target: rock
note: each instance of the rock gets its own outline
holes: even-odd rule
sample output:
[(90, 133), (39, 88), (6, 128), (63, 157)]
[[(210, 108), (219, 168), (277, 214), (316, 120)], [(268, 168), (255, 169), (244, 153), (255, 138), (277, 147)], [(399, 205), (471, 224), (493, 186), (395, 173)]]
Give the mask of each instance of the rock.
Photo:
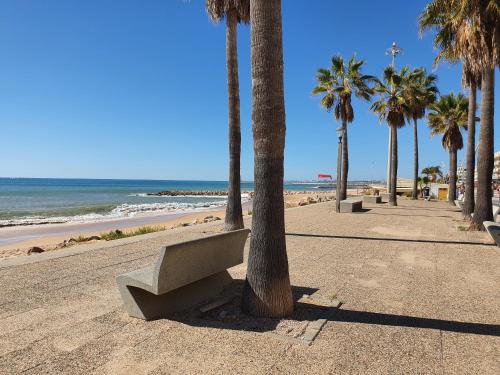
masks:
[(27, 254), (29, 255), (34, 254), (43, 253), (45, 250), (39, 247), (35, 246), (33, 247), (32, 247), (28, 250)]
[(86, 239), (88, 241), (94, 241), (101, 240), (101, 237), (96, 235), (92, 236), (91, 236)]
[(221, 218), (219, 217), (207, 216), (204, 220), (205, 223), (221, 220)]
[(196, 225), (200, 223), (197, 218), (195, 221), (194, 219), (194, 221), (189, 224), (191, 225)]
[(317, 203), (317, 200), (311, 197), (307, 197), (307, 203), (309, 204), (313, 204)]
[(302, 201), (299, 201), (298, 206), (304, 206), (308, 205), (308, 202), (304, 200), (300, 200)]
[(181, 223), (180, 226), (185, 227), (189, 226), (191, 224), (187, 223)]

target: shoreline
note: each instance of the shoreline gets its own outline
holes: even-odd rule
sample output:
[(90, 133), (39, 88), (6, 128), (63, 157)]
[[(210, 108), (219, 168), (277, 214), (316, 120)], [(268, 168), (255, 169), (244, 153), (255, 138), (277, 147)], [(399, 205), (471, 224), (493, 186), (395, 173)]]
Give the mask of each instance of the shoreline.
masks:
[[(26, 256), (29, 249), (33, 247), (40, 247), (47, 251), (63, 251), (71, 246), (63, 248), (57, 248), (57, 246), (73, 237), (82, 236), (86, 237), (97, 236), (106, 232), (118, 230), (125, 232), (130, 232), (142, 227), (163, 227), (167, 230), (181, 226), (194, 225), (201, 222), (208, 216), (213, 216), (224, 220), (226, 206), (201, 209), (193, 212), (146, 215), (138, 217), (128, 217), (105, 221), (82, 223), (38, 224), (26, 226), (17, 226), (0, 228), (0, 260), (21, 256)], [(335, 193), (321, 191), (315, 192), (284, 192), (285, 207), (289, 208), (334, 198)], [(243, 203), (243, 217), (248, 216), (251, 209), (252, 201)], [(357, 190), (351, 189), (350, 195), (356, 194)]]

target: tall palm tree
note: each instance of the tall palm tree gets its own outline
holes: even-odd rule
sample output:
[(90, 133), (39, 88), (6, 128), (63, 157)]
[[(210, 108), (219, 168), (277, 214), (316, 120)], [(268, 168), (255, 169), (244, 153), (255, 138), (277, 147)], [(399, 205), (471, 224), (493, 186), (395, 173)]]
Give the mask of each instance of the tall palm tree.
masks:
[[(468, 130), (466, 154), (466, 172), (465, 183), (464, 202), (462, 206), (462, 213), (465, 218), (470, 220), (475, 209), (475, 158), (476, 121), (476, 102), (477, 88), (480, 87), (480, 77), (476, 77), (471, 74), (466, 80), (466, 84), (469, 88), (468, 120), (467, 125)], [(467, 76), (467, 70), (464, 64), (464, 75)]]
[(244, 228), (242, 211), (241, 196), (240, 162), (241, 148), (240, 111), (239, 83), (238, 70), (237, 43), (237, 25), (241, 22), (248, 23), (250, 15), (250, 0), (206, 0), (206, 9), (209, 16), (214, 22), (221, 22), (225, 17), (226, 23), (226, 56), (229, 112), (229, 175), (228, 200), (226, 208), (225, 223), (225, 230), (228, 231)]
[(402, 84), (403, 88), (402, 91), (404, 99), (407, 105), (407, 122), (413, 121), (414, 151), (414, 176), (412, 194), (412, 199), (418, 199), (418, 182), (419, 166), (418, 143), (418, 136), (417, 121), (425, 116), (426, 109), (435, 102), (438, 92), (436, 84), (437, 76), (433, 74), (427, 74), (425, 68), (418, 68), (412, 71), (410, 69), (404, 68), (402, 72), (402, 76), (403, 80)]
[(316, 78), (318, 85), (312, 89), (312, 95), (322, 94), (321, 106), (329, 111), (334, 110), (334, 116), (337, 121), (341, 120), (343, 133), (342, 142), (342, 163), (341, 190), (339, 193), (339, 199), (344, 200), (347, 196), (348, 170), (349, 165), (348, 160), (348, 143), (347, 124), (353, 122), (354, 118), (354, 110), (351, 102), (353, 93), (357, 97), (369, 101), (374, 92), (369, 83), (375, 82), (375, 77), (367, 75), (363, 75), (361, 71), (364, 64), (364, 60), (357, 60), (355, 54), (350, 58), (346, 64), (342, 56), (338, 55), (332, 58), (332, 63), (330, 69), (319, 69), (317, 73)]
[(289, 275), (285, 236), (283, 190), (285, 131), (285, 111), (284, 98), (281, 0), (251, 0), (251, 53), (252, 75), (252, 112), (254, 147), (254, 176), (255, 192), (253, 206), (252, 231), (246, 279), (243, 292), (242, 310), (252, 315), (270, 317), (282, 317), (292, 313), (294, 307), (291, 290)]
[(451, 94), (440, 97), (437, 102), (430, 106), (430, 111), (428, 115), (428, 122), (432, 135), (443, 134), (442, 142), (443, 148), (449, 151), (450, 160), (449, 173), (449, 186), (448, 201), (453, 205), (456, 198), (457, 162), (457, 151), (463, 148), (463, 141), (461, 129), (467, 129), (468, 113), (468, 100), (461, 92), (457, 95)]
[(375, 90), (380, 96), (379, 100), (373, 103), (370, 109), (378, 115), (381, 122), (386, 122), (390, 128), (391, 136), (391, 143), (390, 148), (391, 152), (390, 163), (390, 188), (389, 205), (393, 206), (397, 206), (397, 169), (398, 165), (397, 134), (397, 130), (405, 125), (405, 116), (408, 111), (407, 105), (404, 99), (402, 81), (402, 73), (397, 73), (393, 67), (389, 66), (384, 71), (383, 80), (376, 83)]
[[(460, 28), (462, 31), (458, 34), (464, 35), (473, 34), (473, 24), (462, 19), (458, 24), (456, 15), (459, 3), (455, 0), (436, 4), (431, 3), (420, 16), (420, 27), (422, 32), (426, 29), (435, 29), (434, 45), (440, 50), (433, 65), (437, 66), (442, 59), (452, 63), (458, 63), (461, 59), (461, 55), (467, 49), (471, 49), (470, 53), (474, 53), (474, 45), (469, 43), (470, 38), (462, 38), (462, 45), (458, 46), (456, 29)], [(476, 96), (477, 88), (480, 88), (481, 74), (470, 65), (470, 60), (467, 58), (463, 60), (462, 69), (462, 86), (469, 89), (468, 121), (467, 126), (468, 130), (466, 156), (466, 170), (464, 200), (462, 207), (462, 213), (465, 218), (470, 220), (475, 208), (475, 156), (476, 148), (475, 144), (476, 130)]]
[(492, 193), (491, 188), (493, 164), (494, 104), (494, 90), (495, 68), (500, 62), (500, 1), (496, 0), (433, 0), (425, 9), (421, 16), (420, 24), (422, 29), (433, 28), (437, 29), (437, 41), (446, 46), (446, 42), (451, 43), (457, 56), (461, 59), (473, 77), (481, 77), (481, 119), (477, 171), (478, 178), (476, 203), (471, 225), (471, 229), (484, 229), (482, 222), (493, 219), (491, 203)]

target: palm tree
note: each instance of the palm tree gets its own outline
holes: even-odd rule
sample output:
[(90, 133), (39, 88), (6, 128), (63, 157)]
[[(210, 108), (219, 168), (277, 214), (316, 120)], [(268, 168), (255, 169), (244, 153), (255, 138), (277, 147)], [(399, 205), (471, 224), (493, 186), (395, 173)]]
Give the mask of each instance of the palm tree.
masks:
[(453, 46), (454, 51), (464, 64), (473, 77), (480, 77), (482, 94), (481, 105), (481, 119), (477, 171), (478, 178), (476, 203), (471, 225), (471, 229), (484, 229), (482, 222), (493, 219), (491, 203), (492, 193), (491, 188), (494, 153), (493, 147), (494, 119), (493, 115), (494, 107), (494, 82), (495, 68), (500, 62), (500, 2), (496, 0), (433, 0), (425, 9), (420, 18), (421, 29), (433, 28), (437, 29), (436, 41), (446, 46), (446, 43)]
[(429, 180), (434, 182), (438, 181), (438, 177), (443, 177), (443, 173), (440, 166), (432, 166), (422, 169), (422, 174), (426, 175), (426, 176)]
[(364, 60), (357, 60), (355, 54), (350, 58), (346, 64), (342, 56), (338, 55), (332, 58), (332, 64), (330, 69), (319, 69), (317, 73), (316, 78), (318, 84), (312, 91), (312, 95), (322, 94), (321, 106), (329, 111), (334, 110), (334, 116), (337, 121), (341, 120), (343, 133), (342, 142), (342, 163), (341, 190), (339, 193), (339, 199), (344, 200), (347, 196), (348, 170), (348, 143), (347, 124), (353, 122), (354, 118), (354, 112), (351, 101), (352, 99), (352, 94), (367, 101), (371, 99), (374, 90), (368, 85), (376, 80), (374, 76), (364, 75), (361, 72)]
[(225, 230), (228, 231), (244, 228), (242, 211), (241, 198), (240, 162), (241, 146), (240, 115), (239, 81), (238, 72), (237, 41), (237, 24), (241, 22), (248, 23), (250, 14), (250, 0), (206, 0), (206, 9), (209, 16), (214, 22), (219, 22), (226, 18), (226, 56), (229, 112), (229, 175), (228, 200), (226, 208), (225, 223)]
[(468, 113), (468, 100), (462, 93), (455, 96), (453, 93), (443, 96), (435, 103), (430, 108), (430, 112), (428, 115), (428, 122), (432, 135), (443, 134), (442, 142), (443, 148), (449, 151), (450, 160), (449, 173), (449, 186), (448, 201), (453, 205), (456, 198), (457, 162), (457, 151), (463, 148), (463, 141), (461, 129), (467, 129)]
[(282, 317), (292, 313), (294, 306), (291, 291), (285, 237), (283, 188), (284, 168), (285, 118), (283, 75), (282, 25), (281, 16), (281, 0), (251, 0), (251, 52), (252, 74), (252, 112), (254, 147), (254, 178), (255, 192), (253, 204), (252, 231), (246, 279), (243, 292), (242, 307), (243, 311), (252, 315), (268, 317)]
[(423, 190), (425, 186), (429, 183), (429, 180), (427, 176), (422, 176), (424, 177), (419, 176), (417, 179), (418, 184), (419, 184), (421, 195), (422, 197), (423, 195)]
[(391, 152), (390, 163), (390, 188), (389, 205), (393, 206), (397, 206), (397, 173), (398, 161), (397, 138), (397, 129), (405, 126), (405, 115), (408, 111), (407, 105), (404, 99), (402, 83), (402, 73), (398, 74), (393, 67), (389, 66), (384, 70), (383, 81), (378, 81), (374, 89), (380, 96), (379, 100), (373, 103), (370, 109), (378, 115), (381, 122), (386, 122), (390, 128), (391, 136), (391, 143), (390, 148)]
[(414, 176), (412, 194), (412, 199), (418, 199), (419, 156), (418, 155), (418, 136), (417, 121), (425, 116), (426, 109), (435, 102), (438, 91), (436, 84), (437, 76), (433, 74), (428, 74), (424, 68), (419, 68), (412, 71), (406, 68), (402, 72), (403, 84), (403, 94), (407, 107), (408, 112), (406, 114), (407, 122), (413, 121), (414, 151)]
[[(468, 118), (467, 126), (468, 132), (466, 154), (466, 171), (465, 184), (464, 201), (462, 207), (462, 213), (465, 218), (470, 220), (475, 209), (475, 198), (474, 194), (475, 186), (475, 156), (476, 118), (476, 106), (477, 108), (476, 99), (477, 89), (480, 85), (480, 77), (475, 77), (471, 74), (466, 80), (469, 91)], [(464, 68), (464, 75), (467, 75), (467, 70)]]
[[(472, 23), (460, 21), (459, 27), (456, 20), (457, 4), (456, 0), (436, 5), (429, 5), (420, 17), (420, 27), (422, 32), (426, 29), (432, 28), (436, 30), (434, 41), (434, 45), (440, 50), (433, 65), (437, 66), (442, 59), (446, 60), (452, 63), (457, 63), (461, 58), (460, 54), (463, 54), (466, 48), (471, 48), (470, 53), (474, 53), (474, 46), (470, 44), (466, 38), (462, 38), (462, 46), (457, 46), (458, 43), (456, 39), (457, 33), (453, 31), (460, 27), (462, 35), (473, 34)], [(474, 196), (475, 184), (475, 157), (476, 113), (476, 90), (480, 87), (481, 75), (478, 71), (474, 72), (474, 68), (470, 64), (469, 59), (464, 59), (462, 66), (462, 84), (464, 88), (469, 88), (468, 122), (467, 125), (468, 131), (466, 157), (466, 170), (464, 200), (462, 207), (462, 213), (465, 218), (470, 220), (475, 207), (475, 200)]]

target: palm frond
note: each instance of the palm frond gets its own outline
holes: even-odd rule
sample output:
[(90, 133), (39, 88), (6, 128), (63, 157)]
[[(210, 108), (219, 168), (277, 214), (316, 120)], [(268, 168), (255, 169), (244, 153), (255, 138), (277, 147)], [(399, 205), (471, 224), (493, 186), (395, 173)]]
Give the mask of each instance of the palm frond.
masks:
[(223, 20), (231, 10), (232, 11), (236, 12), (238, 23), (249, 23), (250, 19), (250, 0), (206, 0), (205, 5), (206, 10), (211, 20), (215, 22), (219, 22)]

